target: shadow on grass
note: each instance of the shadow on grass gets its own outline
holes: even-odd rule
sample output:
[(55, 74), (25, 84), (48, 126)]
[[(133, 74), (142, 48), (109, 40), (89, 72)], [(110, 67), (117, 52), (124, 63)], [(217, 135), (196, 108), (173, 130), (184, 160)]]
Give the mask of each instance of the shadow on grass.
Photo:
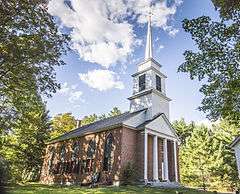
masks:
[[(35, 183), (30, 183), (32, 184), (16, 185), (9, 186), (8, 185), (7, 190), (9, 194), (63, 194), (176, 194), (176, 189), (163, 189), (147, 187), (139, 186), (132, 186), (110, 187), (103, 187), (91, 189), (87, 187), (73, 186), (48, 185), (37, 184)], [(199, 194), (204, 192), (202, 192), (194, 190), (185, 189), (181, 189), (177, 191), (183, 191), (184, 194)], [(203, 193), (205, 194), (211, 194), (211, 192), (205, 192)]]

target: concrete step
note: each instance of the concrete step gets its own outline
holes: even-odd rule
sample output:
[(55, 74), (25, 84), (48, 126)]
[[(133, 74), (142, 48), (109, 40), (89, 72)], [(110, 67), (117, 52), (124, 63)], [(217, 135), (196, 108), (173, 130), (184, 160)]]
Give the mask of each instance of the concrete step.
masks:
[(164, 188), (183, 188), (183, 187), (180, 183), (174, 182), (151, 182), (151, 184), (150, 182), (151, 186), (155, 187)]

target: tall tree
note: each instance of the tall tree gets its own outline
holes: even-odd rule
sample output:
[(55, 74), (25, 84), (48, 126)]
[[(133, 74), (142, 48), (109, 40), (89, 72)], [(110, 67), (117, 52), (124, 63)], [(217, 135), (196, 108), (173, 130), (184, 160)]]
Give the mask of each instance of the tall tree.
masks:
[(45, 4), (46, 0), (37, 0), (33, 1), (29, 0), (9, 0), (7, 1), (0, 1), (0, 68), (0, 128), (3, 132), (11, 127), (11, 124), (15, 122), (18, 117), (21, 117), (21, 112), (27, 109), (26, 105), (33, 101), (32, 94), (38, 93), (43, 95), (50, 96), (52, 92), (56, 92), (59, 87), (56, 80), (54, 67), (65, 63), (59, 58), (66, 52), (68, 39), (67, 36), (63, 35), (59, 32), (52, 16), (48, 14)]
[(183, 118), (178, 121), (179, 120), (177, 120), (172, 123), (173, 127), (176, 131), (181, 141), (181, 144), (185, 144), (187, 138), (190, 137), (195, 127), (195, 123), (193, 122), (192, 122), (189, 124), (187, 124)]
[[(94, 114), (86, 116), (85, 115), (81, 121), (81, 125), (86, 125), (94, 122), (98, 120), (98, 116), (94, 113)], [(102, 117), (102, 119), (106, 117), (102, 115), (101, 119)]]
[(232, 18), (230, 19), (237, 18), (239, 16), (240, 6), (240, 1), (238, 0), (227, 0), (229, 1), (223, 0), (212, 0), (213, 4), (215, 5), (216, 9), (220, 11), (221, 17), (224, 19), (228, 19)]
[(185, 62), (179, 67), (178, 71), (189, 73), (191, 79), (197, 79), (204, 82), (200, 90), (205, 95), (201, 105), (200, 110), (204, 111), (209, 119), (216, 120), (220, 118), (225, 118), (239, 126), (240, 114), (240, 27), (240, 20), (239, 1), (231, 0), (232, 1), (213, 0), (218, 10), (220, 10), (223, 20), (219, 22), (212, 21), (210, 17), (204, 16), (191, 20), (185, 19), (183, 22), (183, 27), (185, 31), (191, 34), (192, 38), (196, 43), (198, 51), (194, 51), (188, 50), (184, 52)]
[[(237, 172), (236, 161), (233, 153), (229, 146), (231, 142), (235, 135), (239, 134), (239, 130), (233, 125), (229, 124), (229, 122), (223, 120), (220, 123), (212, 125), (210, 129), (203, 125), (200, 126), (194, 125), (193, 128), (189, 128), (188, 125), (185, 125), (186, 129), (180, 131), (186, 134), (187, 137), (183, 143), (182, 141), (180, 152), (180, 171), (181, 179), (182, 183), (191, 186), (208, 188), (213, 189), (217, 188), (220, 190), (231, 190), (240, 186), (237, 176)], [(185, 126), (183, 124), (179, 125), (179, 121), (177, 127), (181, 129)]]
[(48, 113), (45, 109), (45, 105), (42, 101), (40, 95), (35, 100), (35, 104), (31, 106), (27, 111), (23, 113), (23, 117), (17, 120), (12, 131), (4, 136), (4, 143), (0, 151), (0, 155), (1, 155), (8, 161), (10, 165), (11, 173), (13, 180), (37, 180), (40, 173), (41, 168), (42, 164), (42, 156), (44, 152), (45, 147), (45, 143), (48, 141), (49, 137), (50, 124), (49, 122)]
[(51, 135), (50, 133), (51, 138), (55, 138), (69, 131), (70, 131), (76, 127), (76, 121), (74, 117), (71, 113), (65, 113), (63, 114), (59, 114), (53, 117), (53, 119), (51, 121)]

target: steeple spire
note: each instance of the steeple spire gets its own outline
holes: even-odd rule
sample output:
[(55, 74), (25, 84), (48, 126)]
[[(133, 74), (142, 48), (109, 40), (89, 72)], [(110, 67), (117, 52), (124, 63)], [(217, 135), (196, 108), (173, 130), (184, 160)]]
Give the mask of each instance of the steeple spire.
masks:
[(148, 25), (147, 34), (146, 48), (145, 53), (145, 60), (146, 60), (150, 58), (152, 58), (152, 37), (151, 22), (151, 16), (152, 14), (150, 10), (149, 15)]

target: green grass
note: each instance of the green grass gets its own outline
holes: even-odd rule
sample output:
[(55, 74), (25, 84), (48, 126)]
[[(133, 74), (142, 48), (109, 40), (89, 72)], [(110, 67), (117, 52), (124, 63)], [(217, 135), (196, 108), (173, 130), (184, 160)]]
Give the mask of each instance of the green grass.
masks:
[[(7, 188), (7, 193), (14, 194), (67, 194), (176, 194), (176, 190), (172, 189), (168, 189), (168, 190), (164, 189), (154, 188), (139, 186), (111, 187), (107, 187), (97, 188), (91, 189), (87, 187), (73, 186), (57, 186), (55, 185), (53, 186), (37, 184), (23, 184), (25, 185), (21, 185), (9, 186)], [(177, 191), (183, 191), (184, 194), (199, 194), (204, 192), (187, 189), (182, 189)], [(210, 192), (205, 192), (204, 193), (205, 194), (213, 194)]]

